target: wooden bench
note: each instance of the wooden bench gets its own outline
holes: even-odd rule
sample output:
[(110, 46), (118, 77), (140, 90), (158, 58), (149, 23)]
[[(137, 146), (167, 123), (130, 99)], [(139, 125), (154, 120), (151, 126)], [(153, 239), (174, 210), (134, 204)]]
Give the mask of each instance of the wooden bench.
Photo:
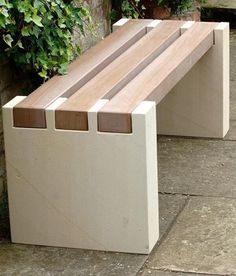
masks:
[(18, 243), (48, 245), (146, 254), (151, 251), (159, 236), (157, 157), (157, 147), (156, 134), (178, 135), (221, 138), (228, 132), (229, 124), (229, 23), (201, 23), (174, 21), (144, 20), (129, 20), (123, 19), (113, 26), (116, 31), (92, 48), (71, 64), (68, 75), (54, 77), (27, 97), (16, 97), (3, 107), (3, 114), (11, 229), (12, 241)]

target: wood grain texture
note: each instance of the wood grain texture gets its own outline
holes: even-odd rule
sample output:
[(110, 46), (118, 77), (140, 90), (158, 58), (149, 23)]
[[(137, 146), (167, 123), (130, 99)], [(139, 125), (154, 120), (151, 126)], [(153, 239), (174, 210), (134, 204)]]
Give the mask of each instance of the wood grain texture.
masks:
[(157, 106), (157, 129), (159, 134), (164, 135), (191, 136), (200, 137), (223, 138), (227, 132), (229, 127), (229, 23), (219, 23), (214, 30), (214, 45), (193, 67), (164, 98)]
[(81, 88), (56, 110), (56, 128), (60, 129), (83, 130), (88, 130), (88, 124), (86, 128), (85, 127), (88, 121), (85, 115), (89, 110), (99, 99), (103, 98), (110, 99), (126, 85), (130, 81), (137, 75), (180, 36), (180, 27), (185, 23), (182, 21), (163, 21), (154, 29), (132, 46), (92, 79)]
[(71, 95), (110, 63), (133, 44), (146, 34), (146, 26), (153, 20), (130, 20), (123, 26), (90, 49), (81, 56), (69, 66), (68, 74), (64, 76), (56, 76), (51, 79), (41, 86), (13, 109), (14, 119), (14, 126), (19, 127), (25, 127), (44, 128), (46, 127), (45, 120), (45, 108), (58, 98), (61, 96), (68, 97)]
[(98, 114), (98, 125), (99, 131), (109, 132), (132, 133), (131, 116), (132, 111), (144, 100), (150, 100), (155, 101), (157, 105), (163, 98), (193, 66), (213, 45), (214, 41), (214, 28), (218, 25), (215, 23), (196, 23), (165, 51), (148, 66), (135, 78), (105, 105)]

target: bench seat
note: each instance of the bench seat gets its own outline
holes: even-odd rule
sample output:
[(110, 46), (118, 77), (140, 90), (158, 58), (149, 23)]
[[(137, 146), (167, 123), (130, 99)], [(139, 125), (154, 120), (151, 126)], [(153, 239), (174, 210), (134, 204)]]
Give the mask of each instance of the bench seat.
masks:
[(197, 22), (189, 30), (164, 51), (164, 53), (157, 58), (148, 66), (135, 78), (126, 86), (102, 108), (98, 115), (98, 121), (99, 131), (130, 133), (132, 132), (131, 114), (142, 101), (149, 100), (155, 101), (158, 105), (161, 101), (172, 89), (214, 44), (214, 38), (213, 31), (217, 24), (213, 23), (209, 23)]
[(89, 109), (99, 100), (103, 98), (109, 99), (118, 93), (126, 85), (169, 46), (180, 37), (180, 29), (184, 22), (178, 21), (166, 21), (164, 22), (160, 22), (156, 28), (143, 37), (136, 43), (99, 73), (74, 94), (63, 104), (56, 110), (56, 128), (60, 129), (83, 130), (88, 130), (87, 114)]
[(107, 37), (99, 43), (87, 51), (79, 58), (70, 65), (68, 70), (68, 74), (64, 76), (55, 76), (37, 89), (25, 99), (14, 107), (14, 125), (17, 127), (25, 127), (46, 128), (45, 109), (59, 97), (68, 97), (71, 95), (115, 59), (137, 41), (146, 34), (146, 27), (152, 20), (129, 20), (125, 26), (125, 28), (121, 28)]

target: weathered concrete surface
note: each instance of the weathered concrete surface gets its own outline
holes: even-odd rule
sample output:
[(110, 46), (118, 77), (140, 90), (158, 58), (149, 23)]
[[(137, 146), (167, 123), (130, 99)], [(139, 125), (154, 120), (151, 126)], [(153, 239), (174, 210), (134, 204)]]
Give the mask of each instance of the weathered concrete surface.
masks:
[(236, 197), (236, 146), (235, 142), (231, 141), (212, 140), (192, 139), (176, 138), (160, 137), (158, 145), (159, 157), (159, 191), (166, 193), (173, 193), (212, 196)]
[(149, 269), (144, 269), (143, 271), (142, 269), (138, 275), (143, 276), (211, 276), (208, 274), (203, 274), (193, 273), (195, 274), (190, 273), (174, 272), (169, 272), (157, 270)]
[(210, 275), (218, 274), (227, 275), (236, 275), (236, 199), (197, 197), (191, 199), (179, 217), (167, 237), (156, 251), (152, 253), (147, 266), (154, 269), (164, 269), (182, 272), (187, 272), (206, 273)]
[[(142, 266), (147, 258), (147, 255), (142, 255), (115, 253), (92, 251), (87, 250), (69, 249), (13, 244), (0, 239), (0, 275), (14, 275), (18, 276), (23, 275), (32, 275), (36, 276), (53, 275), (66, 275), (70, 276), (77, 275), (96, 275), (100, 276), (121, 275), (136, 275), (136, 274)], [(186, 203), (186, 197), (179, 195), (159, 195), (160, 215), (160, 226), (161, 238), (165, 234), (173, 223), (176, 217)]]
[(225, 135), (224, 140), (229, 141), (236, 141), (236, 120), (234, 120), (230, 122), (230, 129), (226, 136)]
[(232, 120), (236, 120), (236, 81), (231, 81), (230, 84), (230, 119)]
[(236, 1), (234, 0), (207, 0), (205, 5), (204, 3), (203, 6), (204, 7), (210, 7), (219, 8), (232, 9), (236, 9)]
[(165, 234), (167, 234), (168, 230), (172, 225), (172, 224), (175, 220), (176, 217), (179, 213), (184, 207), (187, 201), (187, 197), (186, 196), (178, 195), (165, 195), (159, 194), (159, 198), (160, 218), (159, 217), (160, 225), (160, 240), (162, 239)]
[(117, 275), (135, 275), (147, 257), (144, 255), (121, 254), (119, 253), (115, 254), (103, 252), (84, 250), (69, 249), (46, 247), (19, 245), (13, 245), (9, 243), (2, 243), (0, 246), (0, 275), (32, 275), (36, 276), (51, 275), (66, 275), (70, 276), (77, 275), (82, 275), (86, 276), (91, 275), (104, 276)]

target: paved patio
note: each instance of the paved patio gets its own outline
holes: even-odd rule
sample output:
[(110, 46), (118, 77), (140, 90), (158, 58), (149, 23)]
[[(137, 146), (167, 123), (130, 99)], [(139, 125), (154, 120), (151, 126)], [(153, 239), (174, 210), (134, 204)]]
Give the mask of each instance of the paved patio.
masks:
[(150, 256), (92, 251), (11, 244), (8, 240), (0, 239), (0, 275), (31, 275), (35, 276), (48, 275), (64, 275), (68, 276), (79, 275), (97, 275), (101, 276), (122, 275), (153, 275), (157, 276), (202, 275), (236, 275), (236, 66), (236, 31), (231, 31), (231, 128), (224, 140), (194, 139), (158, 137), (159, 155), (159, 182), (160, 218), (161, 238)]
[(209, 7), (217, 8), (232, 9), (236, 9), (236, 1), (234, 0), (207, 0), (205, 4), (202, 6)]

